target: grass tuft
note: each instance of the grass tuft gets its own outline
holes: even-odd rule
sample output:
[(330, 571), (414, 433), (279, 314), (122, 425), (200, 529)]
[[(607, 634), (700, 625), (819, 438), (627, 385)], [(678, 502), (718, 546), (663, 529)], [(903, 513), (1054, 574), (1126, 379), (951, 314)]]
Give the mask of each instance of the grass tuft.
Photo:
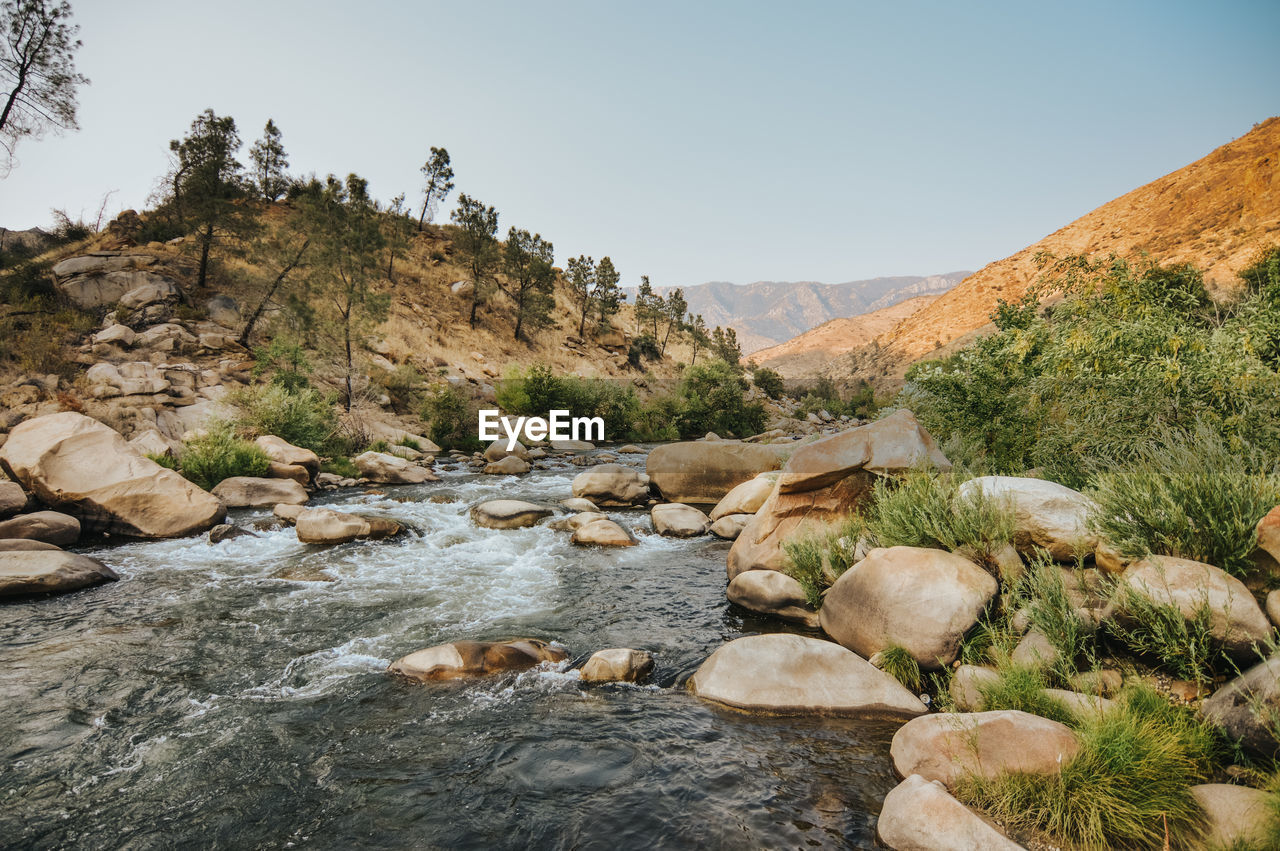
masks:
[(866, 513), (867, 532), (874, 545), (883, 547), (902, 546), (936, 548), (952, 551), (965, 547), (990, 561), (995, 553), (1011, 541), (1014, 533), (1014, 514), (1008, 502), (988, 496), (978, 488), (962, 498), (959, 493), (960, 480), (950, 474), (936, 474), (926, 471), (912, 471), (899, 480), (885, 478), (876, 482), (871, 504)]
[(922, 674), (918, 663), (908, 650), (896, 644), (891, 644), (877, 654), (880, 658), (880, 669), (894, 678), (908, 689), (916, 693), (920, 692), (922, 684)]

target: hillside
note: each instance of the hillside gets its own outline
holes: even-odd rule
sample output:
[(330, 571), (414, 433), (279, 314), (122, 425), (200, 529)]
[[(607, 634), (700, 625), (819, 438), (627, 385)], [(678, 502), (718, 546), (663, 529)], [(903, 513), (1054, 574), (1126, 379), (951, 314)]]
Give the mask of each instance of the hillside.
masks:
[[(884, 277), (835, 284), (763, 281), (745, 285), (722, 282), (711, 282), (682, 288), (691, 313), (703, 315), (708, 326), (732, 327), (736, 330), (744, 355), (782, 343), (833, 319), (861, 314), (887, 307), (917, 296), (941, 294), (951, 288), (969, 273), (955, 272), (942, 275)], [(675, 287), (655, 287), (656, 292), (664, 295)]]
[(784, 343), (755, 352), (750, 357), (756, 364), (774, 369), (785, 378), (808, 378), (817, 376), (829, 362), (850, 351), (868, 344), (877, 336), (889, 330), (902, 320), (935, 301), (940, 296), (926, 295), (908, 299), (897, 304), (860, 315), (833, 319)]
[(877, 337), (874, 347), (864, 347), (851, 359), (856, 373), (866, 377), (901, 377), (910, 364), (982, 328), (999, 299), (1016, 300), (1038, 279), (1034, 258), (1038, 253), (1137, 256), (1146, 253), (1167, 263), (1190, 262), (1204, 271), (1210, 290), (1222, 295), (1233, 289), (1236, 273), (1265, 248), (1280, 242), (1280, 117), (1273, 117), (1256, 126), (1252, 131), (1191, 164), (1109, 202), (1028, 247), (965, 278), (955, 288)]

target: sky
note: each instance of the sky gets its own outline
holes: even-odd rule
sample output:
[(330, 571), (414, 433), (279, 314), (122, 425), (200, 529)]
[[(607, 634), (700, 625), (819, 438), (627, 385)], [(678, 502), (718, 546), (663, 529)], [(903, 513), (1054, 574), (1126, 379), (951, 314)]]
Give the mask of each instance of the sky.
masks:
[(538, 232), (555, 243), (558, 263), (577, 255), (611, 256), (628, 284), (647, 273), (656, 285), (773, 280), (839, 281), (977, 268), (1013, 253), (1107, 201), (1189, 163), (1280, 112), (1280, 4), (1276, 0), (1204, 2), (764, 2), (578, 0), (434, 2), (290, 0), (71, 0), (83, 45), (76, 64), (93, 82), (80, 91), (80, 131), (21, 143), (16, 166), (0, 183), (0, 227), (48, 226), (54, 207), (93, 222), (105, 197), (107, 214), (143, 206), (167, 166), (168, 146), (205, 107), (235, 118), (247, 151), (269, 117), (279, 124), (294, 174), (359, 173), (378, 198), (421, 195), (420, 168), (434, 145), (449, 149), (458, 185), (437, 219), (446, 218), (460, 190), (498, 208), (501, 224)]

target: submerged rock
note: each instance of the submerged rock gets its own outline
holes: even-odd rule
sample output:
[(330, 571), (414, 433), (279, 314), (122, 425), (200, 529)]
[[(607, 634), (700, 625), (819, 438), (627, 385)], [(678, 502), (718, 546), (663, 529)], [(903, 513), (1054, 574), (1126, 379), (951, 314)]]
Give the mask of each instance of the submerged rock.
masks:
[(62, 593), (118, 579), (118, 575), (100, 561), (81, 555), (54, 550), (0, 550), (0, 598), (43, 593)]
[(512, 529), (533, 526), (553, 513), (552, 509), (524, 501), (503, 499), (487, 501), (473, 507), (470, 512), (471, 519), (479, 526), (492, 529)]
[(650, 652), (626, 648), (599, 650), (590, 657), (580, 670), (580, 677), (583, 682), (638, 682), (648, 676), (654, 666), (654, 658)]
[(544, 662), (557, 663), (568, 659), (568, 653), (558, 645), (535, 639), (519, 639), (503, 643), (495, 642), (460, 641), (415, 651), (393, 662), (389, 668), (391, 673), (419, 682), (426, 682), (526, 670)]

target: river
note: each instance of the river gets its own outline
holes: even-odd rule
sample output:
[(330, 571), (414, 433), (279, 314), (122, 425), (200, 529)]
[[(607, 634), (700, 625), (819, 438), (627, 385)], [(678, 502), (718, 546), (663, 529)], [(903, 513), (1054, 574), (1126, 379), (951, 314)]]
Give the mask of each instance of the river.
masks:
[[(683, 684), (712, 651), (733, 637), (788, 628), (730, 607), (724, 597), (726, 543), (712, 538), (674, 540), (641, 533), (638, 547), (620, 550), (581, 549), (545, 526), (505, 531), (476, 528), (468, 508), (485, 499), (514, 498), (553, 504), (568, 496), (577, 468), (565, 464), (515, 479), (446, 471), (439, 483), (324, 494), (312, 502), (392, 517), (411, 530), (397, 539), (324, 548), (302, 546), (289, 527), (210, 545), (203, 537), (85, 548), (120, 573), (121, 581), (63, 596), (3, 604), (0, 650), (0, 845), (27, 848), (355, 847), (592, 849), (874, 847), (875, 812), (895, 781), (887, 753), (895, 724), (751, 716), (714, 707), (688, 694)], [(384, 671), (391, 661), (413, 650), (457, 639), (505, 639), (524, 636), (558, 641), (572, 650), (574, 666), (602, 647), (634, 647), (655, 653), (657, 668), (647, 685), (583, 686), (571, 667), (431, 686), (398, 681)], [(610, 512), (638, 533), (649, 531), (645, 511)], [(246, 510), (234, 518), (250, 528), (270, 512)]]

